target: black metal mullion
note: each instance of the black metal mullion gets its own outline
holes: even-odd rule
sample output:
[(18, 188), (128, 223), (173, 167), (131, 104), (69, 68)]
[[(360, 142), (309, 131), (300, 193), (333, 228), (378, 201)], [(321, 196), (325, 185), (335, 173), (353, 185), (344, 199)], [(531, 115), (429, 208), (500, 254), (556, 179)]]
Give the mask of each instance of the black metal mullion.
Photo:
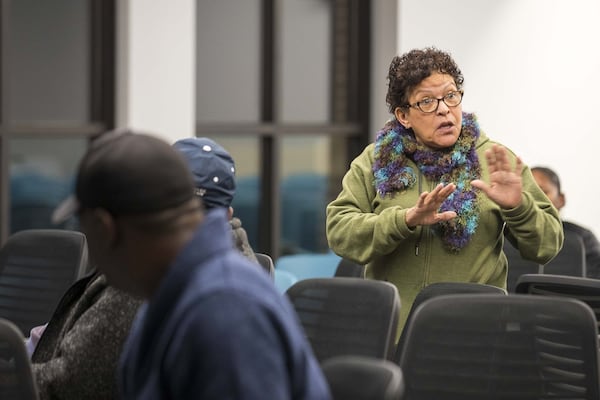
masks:
[(8, 59), (7, 54), (8, 30), (9, 0), (1, 0), (0, 5), (0, 246), (4, 244), (9, 235), (10, 217), (10, 211), (9, 207), (10, 197), (10, 171), (8, 135), (8, 107), (7, 88), (8, 76), (7, 61)]
[(350, 101), (349, 110), (350, 119), (362, 127), (362, 133), (355, 138), (350, 138), (348, 145), (348, 159), (352, 161), (370, 141), (370, 134), (369, 129), (370, 125), (371, 69), (371, 24), (372, 2), (367, 2), (360, 0), (350, 0), (350, 29), (349, 34), (351, 41), (349, 60), (349, 87), (349, 97)]
[(90, 110), (90, 121), (103, 124), (103, 131), (114, 128), (115, 120), (116, 66), (116, 7), (115, 0), (91, 0), (90, 7), (91, 30), (90, 57), (90, 83), (91, 87)]
[[(279, 237), (280, 227), (278, 183), (278, 140), (273, 134), (263, 133), (260, 140), (261, 161), (260, 172), (259, 220), (258, 245), (259, 251), (269, 254), (275, 261), (279, 254)], [(275, 76), (276, 72), (275, 58), (276, 48), (276, 0), (262, 0), (261, 5), (261, 72), (261, 98), (260, 121), (264, 124), (274, 124), (276, 112), (275, 108), (276, 86)]]
[(239, 136), (241, 131), (246, 135), (269, 135), (278, 136), (290, 134), (299, 135), (321, 135), (325, 134), (335, 136), (355, 136), (363, 132), (362, 127), (355, 123), (333, 123), (329, 124), (313, 123), (285, 123), (281, 124), (261, 123), (213, 123), (209, 124), (197, 124), (196, 131), (198, 136), (206, 136), (226, 134)]
[(2, 246), (8, 237), (10, 219), (9, 210), (10, 188), (9, 180), (8, 143), (8, 139), (4, 133), (5, 129), (2, 127), (0, 130), (0, 246)]

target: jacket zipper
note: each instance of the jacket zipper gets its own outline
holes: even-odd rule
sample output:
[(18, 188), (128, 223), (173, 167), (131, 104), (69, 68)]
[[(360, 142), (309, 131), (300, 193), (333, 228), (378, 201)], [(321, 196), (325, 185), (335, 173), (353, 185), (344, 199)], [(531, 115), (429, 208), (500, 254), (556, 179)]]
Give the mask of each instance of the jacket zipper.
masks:
[[(421, 225), (420, 227), (420, 231), (419, 236), (415, 244), (415, 256), (419, 256), (419, 249), (420, 243), (423, 237), (425, 226)], [(418, 179), (418, 186), (419, 196), (422, 192), (422, 176), (419, 170)]]

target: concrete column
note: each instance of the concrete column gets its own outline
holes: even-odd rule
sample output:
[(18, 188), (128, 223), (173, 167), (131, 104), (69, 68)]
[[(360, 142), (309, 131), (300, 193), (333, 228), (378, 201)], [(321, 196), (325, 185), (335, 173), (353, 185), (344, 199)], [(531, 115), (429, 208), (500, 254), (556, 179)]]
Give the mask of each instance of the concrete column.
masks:
[(153, 133), (171, 142), (183, 137), (195, 135), (195, 67), (196, 9), (194, 0), (120, 0), (118, 4), (117, 85), (117, 127), (128, 127)]

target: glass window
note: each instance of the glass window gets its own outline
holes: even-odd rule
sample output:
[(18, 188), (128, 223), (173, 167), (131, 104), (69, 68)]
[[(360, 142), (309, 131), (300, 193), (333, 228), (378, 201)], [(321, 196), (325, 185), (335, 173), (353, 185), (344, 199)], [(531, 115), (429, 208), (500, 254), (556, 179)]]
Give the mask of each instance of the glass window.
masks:
[(329, 155), (331, 139), (325, 135), (311, 136), (296, 136), (283, 137), (280, 143), (281, 159), (280, 188), (281, 214), (280, 222), (281, 240), (281, 255), (302, 252), (326, 252), (328, 248), (325, 233), (325, 212), (328, 201), (328, 188), (330, 172), (329, 165)]
[(232, 204), (234, 211), (234, 217), (238, 217), (241, 221), (243, 227), (246, 231), (250, 243), (254, 250), (258, 252), (259, 232), (260, 228), (259, 213), (260, 185), (260, 160), (259, 137), (237, 136), (230, 136), (216, 137), (210, 137), (219, 143), (230, 153), (234, 160), (236, 165), (236, 191)]
[[(254, 0), (242, 2), (235, 0), (222, 0), (209, 2), (197, 1), (197, 46), (196, 135), (203, 136), (223, 129), (218, 137), (213, 137), (232, 152), (238, 166), (238, 188), (233, 203), (235, 214), (240, 217), (255, 250), (268, 253), (275, 259), (280, 255), (298, 252), (326, 252), (328, 248), (325, 235), (325, 209), (331, 194), (332, 167), (341, 165), (345, 171), (348, 138), (338, 134), (339, 124), (344, 124), (350, 100), (348, 86), (354, 84), (363, 70), (359, 68), (349, 68), (348, 63), (355, 65), (354, 54), (359, 52), (350, 45), (352, 27), (358, 26), (359, 18), (351, 14), (359, 9), (343, 2), (288, 0), (269, 2)], [(352, 86), (352, 93), (359, 92)]]
[(260, 4), (260, 0), (221, 0), (217, 1), (197, 1), (197, 73), (196, 120), (201, 123), (230, 122), (258, 122), (260, 109)]
[(66, 225), (56, 226), (52, 224), (50, 218), (53, 210), (61, 201), (71, 193), (75, 174), (79, 160), (85, 151), (88, 139), (81, 138), (23, 139), (19, 138), (10, 140), (10, 208), (11, 222), (9, 232), (14, 232), (25, 229), (38, 228), (73, 228), (72, 222)]
[(277, 27), (282, 35), (278, 42), (279, 62), (278, 96), (277, 107), (279, 120), (286, 123), (327, 123), (330, 119), (331, 36), (331, 2), (324, 1), (287, 0), (281, 2), (281, 18)]
[(90, 20), (89, 2), (78, 0), (55, 0), (49, 1), (19, 0), (10, 2), (10, 19), (8, 41), (10, 73), (8, 84), (8, 94), (10, 110), (9, 119), (14, 122), (88, 122), (90, 90), (89, 67)]

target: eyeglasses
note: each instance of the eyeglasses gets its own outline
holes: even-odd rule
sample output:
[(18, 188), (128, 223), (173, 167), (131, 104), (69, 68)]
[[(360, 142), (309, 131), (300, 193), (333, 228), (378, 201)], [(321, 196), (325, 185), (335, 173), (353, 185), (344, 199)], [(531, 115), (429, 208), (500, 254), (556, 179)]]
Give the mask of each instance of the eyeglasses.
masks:
[(416, 108), (425, 113), (432, 113), (436, 111), (439, 106), (439, 102), (442, 101), (449, 107), (456, 107), (461, 103), (464, 91), (451, 91), (441, 98), (431, 98), (427, 97), (413, 104), (408, 104), (409, 108), (410, 107)]

